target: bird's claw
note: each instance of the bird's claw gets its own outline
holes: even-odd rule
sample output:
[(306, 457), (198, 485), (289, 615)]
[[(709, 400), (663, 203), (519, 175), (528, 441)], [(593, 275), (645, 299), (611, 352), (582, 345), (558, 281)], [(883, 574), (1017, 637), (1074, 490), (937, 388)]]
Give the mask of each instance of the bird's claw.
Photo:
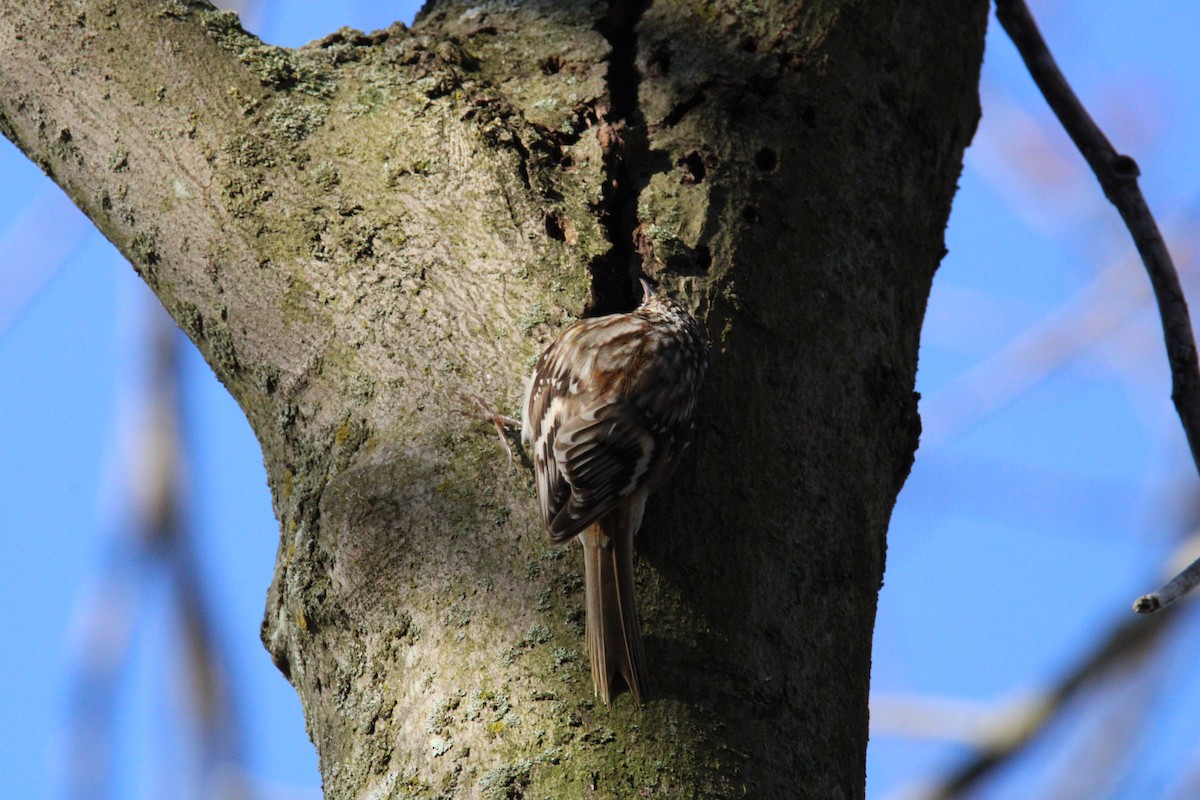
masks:
[(519, 430), (522, 424), (520, 420), (501, 414), (493, 409), (481, 397), (459, 393), (458, 400), (465, 406), (455, 410), (460, 414), (470, 419), (488, 422), (495, 426), (498, 436), (511, 464), (513, 460), (513, 452), (505, 434), (506, 429)]

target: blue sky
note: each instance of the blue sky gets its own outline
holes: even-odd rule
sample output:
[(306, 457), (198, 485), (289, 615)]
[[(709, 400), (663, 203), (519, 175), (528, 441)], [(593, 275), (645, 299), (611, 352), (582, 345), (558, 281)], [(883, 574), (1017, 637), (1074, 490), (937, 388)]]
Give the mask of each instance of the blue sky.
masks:
[[(1197, 485), (1169, 399), (1169, 379), (1154, 316), (1137, 296), (1142, 280), (1118, 220), (1056, 126), (998, 26), (991, 25), (983, 83), (984, 119), (967, 160), (927, 318), (918, 381), (927, 435), (894, 516), (873, 661), (874, 726), (869, 757), (869, 796), (891, 799), (935, 778), (968, 754), (961, 730), (1052, 681), (1127, 612), (1132, 598), (1155, 587)], [(0, 728), (13, 733), (0, 740), (0, 797), (61, 797), (73, 670), (79, 659), (81, 622), (98, 606), (100, 566), (122, 545), (131, 435), (139, 414), (146, 333), (155, 305), (122, 258), (12, 145), (0, 146), (0, 375), (0, 519), (0, 613), (7, 622), (0, 644)], [(264, 797), (318, 797), (320, 782), (298, 703), (257, 639), (277, 538), (259, 452), (241, 413), (193, 352), (186, 360), (191, 522), (220, 640), (229, 657), (247, 740), (247, 771)], [(1200, 76), (1192, 56), (1200, 9), (1194, 2), (1045, 0), (1032, 6), (1067, 75), (1118, 148), (1138, 158), (1145, 194), (1172, 242), (1193, 296), (1184, 250), (1194, 239), (1200, 168), (1194, 143), (1200, 126)], [(1200, 634), (1191, 614), (1181, 622), (1166, 656), (1125, 688), (1082, 699), (1052, 732), (980, 796), (1066, 796), (1068, 766), (1104, 720), (1125, 720), (1134, 733), (1124, 769), (1094, 797), (1163, 797), (1178, 791), (1200, 756), (1200, 682), (1194, 671)], [(162, 576), (135, 587), (139, 605), (132, 658), (119, 686), (117, 798), (157, 798), (173, 785), (171, 758), (185, 752), (173, 722), (185, 714)], [(270, 0), (246, 20), (268, 42), (295, 46), (347, 24), (368, 31), (411, 16), (413, 7), (369, 2), (308, 4)], [(996, 405), (973, 416), (971, 388)], [(1150, 721), (1119, 708), (1138, 697)], [(1102, 332), (1081, 339), (1082, 322), (1099, 320)]]

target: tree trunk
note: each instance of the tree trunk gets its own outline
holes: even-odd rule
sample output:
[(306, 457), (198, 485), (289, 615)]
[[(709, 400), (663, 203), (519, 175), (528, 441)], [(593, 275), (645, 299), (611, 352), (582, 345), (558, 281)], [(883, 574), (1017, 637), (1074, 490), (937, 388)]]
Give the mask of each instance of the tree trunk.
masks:
[[(914, 384), (919, 330), (964, 149), (975, 127), (986, 2), (836, 2), (433, 3), (410, 30), (399, 24), (370, 35), (345, 29), (296, 51), (270, 47), (241, 31), (235, 16), (194, 0), (8, 3), (0, 17), (0, 129), (61, 185), (132, 262), (242, 406), (261, 443), (282, 537), (262, 631), (266, 647), (300, 694), (329, 797), (862, 797), (871, 636), (891, 508), (910, 466), (919, 431)], [(595, 701), (584, 654), (580, 548), (551, 546), (538, 520), (527, 462), (508, 462), (492, 430), (454, 413), (466, 393), (515, 413), (532, 360), (571, 318), (630, 307), (639, 264), (698, 316), (711, 339), (712, 362), (694, 442), (673, 481), (651, 500), (637, 545), (637, 585), (651, 684), (643, 709), (621, 695), (610, 709)]]

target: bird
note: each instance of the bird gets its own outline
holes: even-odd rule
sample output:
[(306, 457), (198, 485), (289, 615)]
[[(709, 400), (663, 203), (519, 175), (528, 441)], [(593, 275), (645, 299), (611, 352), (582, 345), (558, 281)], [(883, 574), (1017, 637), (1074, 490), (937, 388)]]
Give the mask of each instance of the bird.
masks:
[(523, 442), (530, 451), (541, 515), (553, 543), (564, 543), (577, 537), (583, 545), (585, 560), (586, 641), (595, 693), (607, 705), (620, 690), (621, 680), (640, 708), (648, 683), (633, 582), (633, 538), (640, 527), (647, 498), (669, 478), (694, 434), (697, 397), (708, 363), (706, 339), (692, 315), (642, 277), (640, 303), (633, 311), (581, 319), (568, 326), (541, 354), (527, 382), (521, 429)]

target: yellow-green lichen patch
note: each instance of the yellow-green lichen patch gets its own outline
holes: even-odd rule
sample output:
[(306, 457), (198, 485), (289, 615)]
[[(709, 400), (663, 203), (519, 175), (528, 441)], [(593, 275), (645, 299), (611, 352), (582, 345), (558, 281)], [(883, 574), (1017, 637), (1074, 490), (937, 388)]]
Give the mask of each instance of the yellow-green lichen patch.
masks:
[(222, 321), (214, 321), (207, 326), (206, 337), (208, 345), (209, 359), (220, 378), (227, 381), (241, 369), (234, 341), (227, 324)]
[(128, 148), (122, 145), (118, 145), (109, 155), (107, 166), (109, 170), (115, 173), (123, 172), (127, 170), (129, 166), (129, 158), (130, 154)]
[(350, 377), (346, 385), (346, 393), (352, 400), (361, 405), (368, 403), (375, 396), (376, 386), (376, 380), (370, 373), (359, 373)]
[(203, 13), (205, 32), (224, 49), (236, 56), (263, 85), (280, 90), (292, 90), (315, 96), (328, 96), (333, 89), (330, 79), (322, 72), (319, 64), (310, 57), (285, 48), (268, 45), (242, 28), (238, 15), (232, 11), (214, 10)]
[(331, 192), (338, 187), (341, 181), (340, 172), (333, 162), (324, 159), (314, 167), (307, 174), (317, 188), (324, 192)]
[(229, 137), (221, 149), (235, 166), (246, 168), (272, 167), (276, 165), (276, 158), (269, 140), (258, 133), (248, 132), (239, 132)]
[(375, 84), (367, 84), (359, 88), (347, 102), (349, 116), (353, 118), (371, 113), (381, 106), (387, 105), (391, 96), (388, 87)]
[(266, 394), (273, 394), (277, 389), (281, 373), (277, 365), (263, 362), (256, 365), (253, 372), (254, 382), (257, 387)]
[(328, 449), (332, 457), (331, 469), (338, 471), (344, 470), (349, 466), (356, 454), (372, 436), (373, 429), (369, 422), (363, 419), (353, 417), (347, 412), (338, 423), (333, 426)]
[(269, 129), (279, 140), (297, 143), (302, 141), (323, 125), (328, 115), (328, 109), (325, 103), (315, 100), (299, 99), (290, 95), (282, 95), (274, 102), (266, 115), (266, 121)]
[(311, 323), (317, 318), (314, 309), (317, 302), (317, 298), (313, 286), (301, 277), (293, 276), (281, 300), (284, 321), (288, 324), (299, 323)]
[(140, 230), (134, 234), (129, 244), (128, 254), (135, 270), (147, 283), (153, 290), (158, 288), (158, 275), (157, 268), (160, 262), (160, 257), (158, 249), (160, 230), (157, 226), (152, 226), (148, 229)]
[(43, 131), (43, 136), (47, 141), (46, 150), (57, 162), (72, 162), (77, 166), (83, 165), (83, 156), (74, 140), (74, 136), (68, 126), (57, 127), (53, 133)]
[(273, 192), (265, 183), (263, 175), (241, 170), (235, 170), (228, 173), (221, 182), (222, 196), (227, 210), (234, 218), (248, 218), (256, 215), (261, 205), (271, 198)]
[(203, 336), (203, 318), (198, 308), (192, 303), (185, 301), (178, 301), (172, 311), (172, 316), (182, 331), (194, 342), (199, 343)]

